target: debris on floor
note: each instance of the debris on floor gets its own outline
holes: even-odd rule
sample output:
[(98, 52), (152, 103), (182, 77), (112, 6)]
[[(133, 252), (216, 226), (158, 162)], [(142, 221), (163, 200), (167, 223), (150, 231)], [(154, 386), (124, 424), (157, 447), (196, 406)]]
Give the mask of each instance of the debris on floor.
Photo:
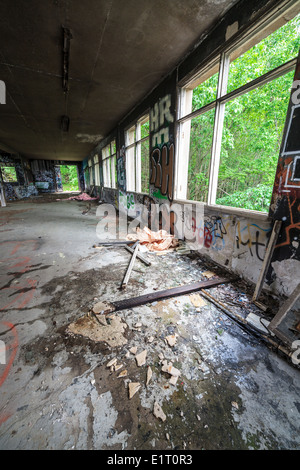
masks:
[(128, 342), (124, 335), (128, 325), (117, 315), (112, 315), (109, 317), (105, 317), (109, 319), (109, 324), (101, 324), (94, 319), (87, 315), (85, 315), (69, 325), (67, 329), (67, 333), (74, 335), (79, 335), (87, 337), (93, 341), (98, 342), (106, 342), (109, 346), (114, 347), (122, 346)]
[(153, 374), (152, 371), (151, 367), (149, 366), (148, 365), (147, 372), (146, 385), (148, 385), (149, 384)]
[(138, 391), (141, 387), (141, 384), (138, 382), (130, 382), (128, 386), (129, 392), (129, 399), (133, 399), (132, 398)]
[(198, 308), (202, 307), (208, 304), (206, 302), (200, 294), (191, 294), (189, 297), (193, 305)]
[(176, 343), (178, 335), (178, 334), (175, 333), (174, 335), (170, 335), (165, 337), (165, 339), (167, 343), (170, 347), (173, 347)]
[(99, 199), (99, 197), (92, 197), (88, 194), (84, 192), (80, 194), (75, 196), (72, 196), (68, 198), (65, 199), (69, 200), (84, 201), (89, 201), (93, 200), (95, 201)]
[(178, 246), (178, 240), (171, 234), (164, 230), (160, 230), (156, 232), (151, 231), (148, 227), (144, 227), (144, 229), (137, 228), (135, 234), (131, 234), (127, 235), (127, 239), (134, 241), (139, 241), (141, 245), (148, 249), (150, 251), (156, 251), (161, 252), (175, 248)]
[(161, 407), (156, 401), (154, 404), (153, 413), (155, 417), (164, 421), (166, 420), (166, 416)]
[(145, 350), (135, 356), (136, 361), (138, 366), (140, 367), (143, 366), (146, 362), (147, 350)]

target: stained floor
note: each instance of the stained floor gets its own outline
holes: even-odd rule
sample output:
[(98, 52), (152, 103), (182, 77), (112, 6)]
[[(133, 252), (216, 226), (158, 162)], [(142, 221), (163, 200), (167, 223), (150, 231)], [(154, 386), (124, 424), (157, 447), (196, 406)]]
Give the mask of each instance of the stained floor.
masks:
[[(0, 339), (6, 344), (6, 364), (0, 364), (0, 449), (105, 449), (126, 450), (299, 449), (300, 399), (300, 372), (279, 352), (251, 333), (207, 299), (187, 295), (116, 312), (101, 326), (89, 312), (97, 302), (118, 300), (206, 279), (213, 272), (215, 278), (222, 274), (218, 268), (195, 254), (175, 251), (161, 256), (147, 253), (151, 267), (136, 260), (127, 288), (120, 291), (120, 285), (131, 255), (122, 247), (93, 248), (98, 242), (96, 234), (96, 203), (86, 212), (87, 204), (52, 196), (31, 201), (9, 203), (0, 213), (1, 306)], [(258, 313), (251, 303), (251, 287), (240, 281), (209, 289), (209, 293), (226, 304), (229, 310), (244, 318), (252, 311)], [(84, 328), (74, 333), (69, 326), (88, 319), (91, 333), (100, 332), (103, 336), (94, 337)], [(180, 372), (175, 385), (170, 382), (171, 375), (163, 370), (166, 362)], [(147, 350), (145, 364), (138, 366), (135, 355)], [(140, 387), (133, 397), (129, 398), (129, 383), (139, 383)], [(162, 408), (164, 420), (153, 414), (155, 402)], [(119, 366), (118, 370), (106, 366), (114, 358)], [(147, 373), (151, 368), (152, 376), (147, 385)], [(168, 344), (168, 336), (176, 340), (174, 345)]]

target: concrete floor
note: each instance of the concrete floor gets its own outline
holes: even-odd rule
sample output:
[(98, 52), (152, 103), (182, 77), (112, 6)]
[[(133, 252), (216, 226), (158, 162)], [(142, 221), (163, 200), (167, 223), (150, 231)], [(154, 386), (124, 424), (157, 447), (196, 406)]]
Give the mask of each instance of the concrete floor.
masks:
[[(214, 269), (198, 258), (173, 252), (162, 256), (148, 254), (152, 264), (148, 268), (137, 260), (126, 291), (120, 291), (119, 287), (131, 255), (123, 247), (96, 249), (96, 204), (86, 215), (82, 214), (87, 203), (72, 201), (55, 201), (60, 195), (34, 201), (8, 203), (7, 207), (0, 210), (1, 311), (0, 324), (0, 338), (6, 345), (6, 364), (0, 364), (0, 449), (99, 449), (124, 450), (300, 449), (299, 429), (300, 421), (300, 372), (284, 358), (246, 331), (206, 299), (203, 307), (195, 307), (190, 296), (183, 296), (116, 313), (111, 322), (112, 333), (106, 341), (93, 341), (82, 334), (69, 333), (70, 324), (85, 316), (97, 301), (121, 299), (205, 279), (205, 271)], [(229, 283), (209, 290), (214, 295), (229, 300), (239, 314), (244, 315), (252, 309), (248, 293)], [(176, 385), (169, 384), (170, 375), (162, 371), (162, 359), (171, 362), (181, 372)], [(147, 349), (146, 365), (138, 366), (135, 357), (129, 350), (136, 345), (138, 353)], [(128, 397), (128, 383), (138, 382), (142, 385), (132, 399)], [(160, 405), (166, 417), (164, 421), (152, 414), (155, 401)], [(123, 366), (119, 371), (111, 370), (106, 365), (113, 357)], [(166, 336), (178, 334), (174, 347), (167, 344)], [(147, 369), (150, 365), (153, 377), (146, 386)], [(113, 324), (122, 326), (118, 336), (114, 335)], [(117, 375), (126, 368), (127, 376), (123, 378)], [(117, 346), (113, 345), (113, 338), (118, 339)]]

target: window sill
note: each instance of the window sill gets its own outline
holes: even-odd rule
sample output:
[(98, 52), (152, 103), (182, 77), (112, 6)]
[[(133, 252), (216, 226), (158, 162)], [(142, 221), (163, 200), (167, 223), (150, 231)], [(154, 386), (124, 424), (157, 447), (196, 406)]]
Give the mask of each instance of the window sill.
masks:
[(271, 220), (268, 213), (259, 211), (246, 209), (227, 206), (219, 205), (211, 205), (202, 202), (189, 200), (180, 200), (178, 199), (173, 201), (173, 203), (204, 205), (205, 210), (225, 213), (230, 214), (234, 216), (251, 218), (262, 221), (267, 221)]

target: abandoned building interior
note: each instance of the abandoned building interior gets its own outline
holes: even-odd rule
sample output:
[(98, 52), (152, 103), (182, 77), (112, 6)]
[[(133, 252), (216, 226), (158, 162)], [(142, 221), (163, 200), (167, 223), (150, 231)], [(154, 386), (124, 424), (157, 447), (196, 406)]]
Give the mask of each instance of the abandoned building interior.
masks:
[(1, 312), (0, 319), (0, 449), (7, 450), (197, 451), (202, 450), (300, 450), (300, 0), (94, 0), (0, 1), (0, 182), (1, 196), (0, 219)]

